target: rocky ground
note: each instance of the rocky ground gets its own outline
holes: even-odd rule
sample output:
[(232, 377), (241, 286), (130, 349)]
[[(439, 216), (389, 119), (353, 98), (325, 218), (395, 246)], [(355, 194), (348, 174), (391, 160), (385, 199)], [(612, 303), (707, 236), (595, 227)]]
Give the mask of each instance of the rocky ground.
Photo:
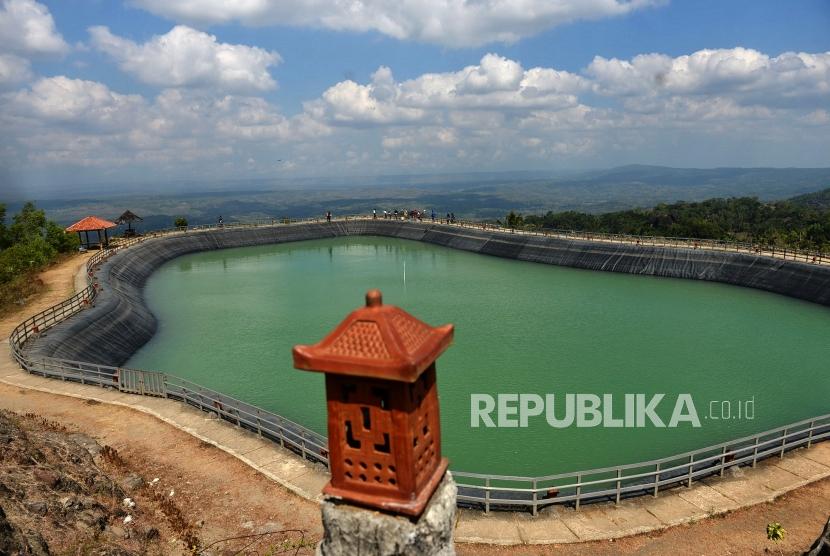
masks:
[(246, 553), (271, 554), (309, 552), (313, 541), (300, 530), (285, 530), (278, 526), (256, 531), (248, 529), (224, 539), (203, 539), (203, 522), (193, 522), (180, 507), (175, 490), (167, 480), (141, 475), (112, 447), (100, 444), (88, 435), (67, 430), (63, 425), (31, 414), (22, 415), (0, 410), (0, 554), (17, 555), (88, 554), (113, 556), (171, 554), (231, 554)]
[[(69, 433), (60, 425), (31, 415), (21, 416), (3, 411), (0, 415), (0, 547), (0, 553), (42, 554), (87, 552), (91, 550), (103, 554), (162, 553), (159, 545), (160, 529), (169, 529), (171, 525), (163, 512), (156, 513), (158, 504), (153, 503), (152, 492), (140, 477), (125, 469), (116, 451), (81, 433)], [(185, 528), (179, 532), (183, 538), (193, 534)]]

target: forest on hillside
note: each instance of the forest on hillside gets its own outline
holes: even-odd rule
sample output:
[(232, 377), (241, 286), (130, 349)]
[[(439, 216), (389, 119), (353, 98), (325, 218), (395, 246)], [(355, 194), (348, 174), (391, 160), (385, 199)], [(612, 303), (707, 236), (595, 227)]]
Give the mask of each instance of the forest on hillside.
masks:
[(830, 251), (830, 188), (817, 193), (774, 202), (763, 202), (753, 197), (719, 198), (698, 202), (681, 202), (669, 204), (660, 204), (648, 209), (636, 209), (596, 214), (575, 211), (549, 212), (543, 215), (522, 215), (512, 212), (507, 216), (507, 225), (514, 228), (556, 230), (574, 230), (605, 233), (709, 239), (748, 242), (764, 245), (813, 250)]
[(6, 225), (6, 206), (0, 202), (0, 315), (15, 303), (20, 303), (39, 289), (39, 283), (35, 274), (64, 254), (71, 253), (77, 250), (79, 243), (78, 238), (73, 234), (68, 234), (54, 222), (47, 219), (43, 210), (36, 207), (34, 203), (28, 202), (13, 217), (10, 226)]

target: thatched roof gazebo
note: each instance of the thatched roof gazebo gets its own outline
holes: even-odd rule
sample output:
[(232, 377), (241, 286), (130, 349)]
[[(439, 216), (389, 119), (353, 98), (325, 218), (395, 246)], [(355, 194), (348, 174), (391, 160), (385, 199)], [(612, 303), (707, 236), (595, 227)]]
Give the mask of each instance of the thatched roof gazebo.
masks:
[[(77, 232), (83, 246), (89, 248), (94, 245), (104, 249), (108, 246), (108, 239), (106, 230), (118, 226), (113, 222), (93, 216), (88, 216), (66, 228), (66, 232)], [(89, 235), (91, 231), (97, 232), (98, 238), (98, 243), (90, 242)], [(83, 231), (84, 237), (80, 236)]]
[(135, 232), (132, 228), (132, 222), (137, 221), (142, 221), (143, 219), (135, 214), (129, 210), (126, 210), (122, 215), (118, 217), (115, 221), (116, 224), (121, 225), (126, 223), (128, 227), (124, 234), (125, 237), (131, 237), (135, 235)]

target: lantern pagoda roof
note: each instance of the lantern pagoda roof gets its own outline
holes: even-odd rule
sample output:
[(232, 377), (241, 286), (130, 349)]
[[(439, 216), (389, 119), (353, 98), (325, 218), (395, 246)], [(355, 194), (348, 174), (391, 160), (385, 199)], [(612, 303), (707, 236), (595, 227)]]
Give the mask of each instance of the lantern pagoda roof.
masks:
[(88, 216), (70, 226), (65, 231), (70, 232), (95, 231), (112, 228), (118, 226), (115, 223), (95, 216)]
[(452, 342), (454, 327), (450, 324), (437, 327), (431, 327), (398, 307), (391, 305), (383, 305), (381, 292), (375, 289), (366, 293), (366, 306), (353, 311), (328, 335), (319, 343), (312, 345), (296, 345), (293, 350), (294, 366), (299, 369), (345, 375), (409, 382), (415, 382), (424, 370), (429, 367)]

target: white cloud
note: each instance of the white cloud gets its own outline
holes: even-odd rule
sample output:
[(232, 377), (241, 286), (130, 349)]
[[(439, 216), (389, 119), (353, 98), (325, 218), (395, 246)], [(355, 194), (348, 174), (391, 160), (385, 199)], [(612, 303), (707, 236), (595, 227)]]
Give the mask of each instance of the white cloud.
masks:
[(334, 124), (359, 126), (398, 124), (419, 121), (424, 117), (424, 110), (400, 105), (398, 101), (400, 94), (399, 86), (394, 80), (388, 67), (380, 67), (372, 76), (372, 82), (364, 86), (350, 80), (340, 82), (326, 90), (320, 99), (305, 104), (306, 112), (316, 119)]
[(218, 42), (215, 36), (180, 25), (163, 35), (155, 36), (141, 45), (111, 33), (107, 27), (97, 26), (89, 29), (94, 47), (112, 57), (124, 71), (149, 84), (164, 87), (215, 87), (230, 91), (263, 91), (276, 88), (276, 83), (269, 73), (268, 68), (282, 62), (279, 54), (256, 47), (223, 43)]
[[(749, 49), (704, 50), (677, 57), (649, 54), (626, 60), (597, 59), (579, 75), (551, 67), (524, 68), (519, 61), (488, 53), (479, 62), (453, 71), (426, 74), (398, 81), (390, 68), (382, 66), (364, 83), (348, 80), (332, 85), (295, 115), (286, 115), (265, 99), (252, 93), (236, 94), (218, 86), (164, 88), (153, 98), (115, 92), (103, 84), (60, 76), (40, 80), (20, 91), (0, 93), (0, 163), (9, 165), (64, 166), (121, 167), (170, 173), (263, 175), (290, 170), (300, 175), (338, 174), (351, 168), (362, 173), (539, 167), (556, 163), (606, 165), (618, 161), (644, 160), (643, 153), (660, 153), (681, 158), (685, 148), (708, 157), (734, 145), (737, 159), (730, 163), (823, 163), (822, 153), (830, 149), (828, 92), (828, 53), (791, 53), (769, 56)], [(707, 165), (689, 153), (688, 164)], [(756, 147), (764, 156), (751, 155)]]
[(311, 139), (331, 134), (330, 128), (304, 114), (288, 118), (280, 114), (264, 100), (259, 98), (247, 98), (225, 97), (216, 105), (217, 113), (216, 131), (224, 136), (240, 140), (258, 141), (262, 140), (301, 141)]
[[(452, 151), (457, 156), (492, 164), (499, 156), (517, 159), (525, 157), (549, 160), (595, 156), (604, 150), (621, 150), (644, 144), (661, 144), (660, 136), (753, 135), (768, 129), (773, 136), (788, 126), (820, 127), (825, 118), (828, 95), (828, 54), (786, 53), (773, 58), (753, 50), (739, 48), (727, 50), (705, 50), (674, 58), (660, 54), (640, 55), (631, 60), (607, 60), (599, 57), (580, 75), (542, 66), (525, 70), (518, 61), (487, 53), (479, 63), (453, 72), (428, 73), (399, 83), (388, 67), (380, 67), (367, 84), (344, 81), (328, 89), (319, 99), (305, 104), (307, 116), (324, 124), (354, 128), (379, 127), (378, 147), (385, 162), (406, 165), (427, 161), (440, 167)], [(597, 103), (596, 94), (607, 97)]]
[[(221, 96), (190, 89), (166, 89), (149, 102), (139, 95), (120, 94), (101, 83), (59, 76), (38, 80), (29, 87), (0, 97), (0, 125), (8, 134), (0, 140), (0, 147), (11, 142), (17, 153), (18, 163), (57, 164), (106, 168), (108, 160), (114, 166), (140, 166), (150, 164), (163, 164), (173, 167), (181, 161), (217, 163), (243, 156), (266, 161), (269, 148), (288, 143), (297, 144), (324, 136), (330, 132), (327, 127), (303, 114), (292, 117), (283, 116), (264, 100), (254, 97), (227, 95)], [(267, 154), (253, 156), (257, 149)]]
[(477, 1), (447, 0), (246, 0), (235, 2), (220, 0), (133, 0), (133, 4), (170, 19), (201, 24), (219, 24), (235, 22), (253, 26), (272, 25), (308, 26), (343, 31), (361, 32), (374, 31), (398, 39), (408, 39), (457, 47), (477, 46), (494, 42), (509, 43), (554, 27), (576, 21), (618, 16), (650, 6), (662, 4), (662, 0), (483, 0)]
[(820, 109), (812, 112), (801, 117), (800, 121), (808, 125), (815, 126), (819, 126), (826, 125), (830, 124), (830, 112), (827, 110)]
[(38, 79), (30, 88), (19, 92), (11, 96), (11, 106), (18, 115), (30, 117), (47, 124), (71, 125), (80, 128), (108, 131), (121, 129), (132, 124), (144, 106), (144, 100), (138, 95), (124, 95), (113, 92), (105, 85), (95, 82), (69, 78), (64, 76)]
[(29, 60), (13, 55), (0, 53), (0, 88), (10, 85), (27, 81), (32, 77)]
[(525, 71), (518, 62), (491, 53), (484, 55), (478, 65), (468, 66), (459, 71), (437, 74), (425, 74), (415, 79), (404, 82), (400, 86), (402, 103), (411, 106), (477, 109), (496, 108), (564, 107), (577, 103), (575, 94), (587, 88), (587, 83), (579, 76), (567, 72), (544, 68), (533, 68)]
[(433, 127), (426, 126), (418, 128), (401, 130), (394, 134), (382, 137), (381, 143), (384, 148), (390, 150), (395, 150), (407, 147), (422, 147), (428, 145), (438, 149), (442, 149), (456, 146), (459, 141), (459, 134), (457, 130), (451, 127)]
[(493, 54), (487, 54), (481, 60), (479, 65), (467, 68), (463, 79), (455, 85), (457, 91), (461, 93), (486, 93), (496, 91), (511, 91), (517, 89), (523, 77), (524, 72), (520, 64), (512, 60)]
[(306, 110), (314, 117), (339, 125), (363, 126), (368, 125), (388, 125), (423, 122), (436, 123), (440, 118), (438, 113), (446, 109), (467, 110), (549, 108), (563, 108), (577, 104), (575, 93), (588, 89), (587, 82), (579, 76), (566, 72), (542, 68), (535, 68), (525, 71), (518, 62), (493, 54), (486, 54), (477, 65), (468, 66), (457, 72), (426, 74), (411, 80), (396, 82), (390, 69), (382, 66), (373, 74), (371, 83), (361, 85), (350, 80), (338, 83), (326, 90), (320, 99), (306, 104)]
[(753, 49), (739, 48), (731, 49), (701, 50), (691, 54), (673, 58), (660, 54), (639, 55), (630, 60), (595, 58), (585, 72), (593, 79), (596, 92), (611, 96), (731, 95), (746, 102), (779, 104), (801, 98), (826, 98), (830, 93), (830, 52), (813, 54), (788, 52), (774, 58)]
[(3, 0), (0, 10), (0, 49), (26, 55), (45, 55), (64, 54), (69, 50), (69, 46), (55, 28), (54, 21), (47, 7), (32, 0)]

